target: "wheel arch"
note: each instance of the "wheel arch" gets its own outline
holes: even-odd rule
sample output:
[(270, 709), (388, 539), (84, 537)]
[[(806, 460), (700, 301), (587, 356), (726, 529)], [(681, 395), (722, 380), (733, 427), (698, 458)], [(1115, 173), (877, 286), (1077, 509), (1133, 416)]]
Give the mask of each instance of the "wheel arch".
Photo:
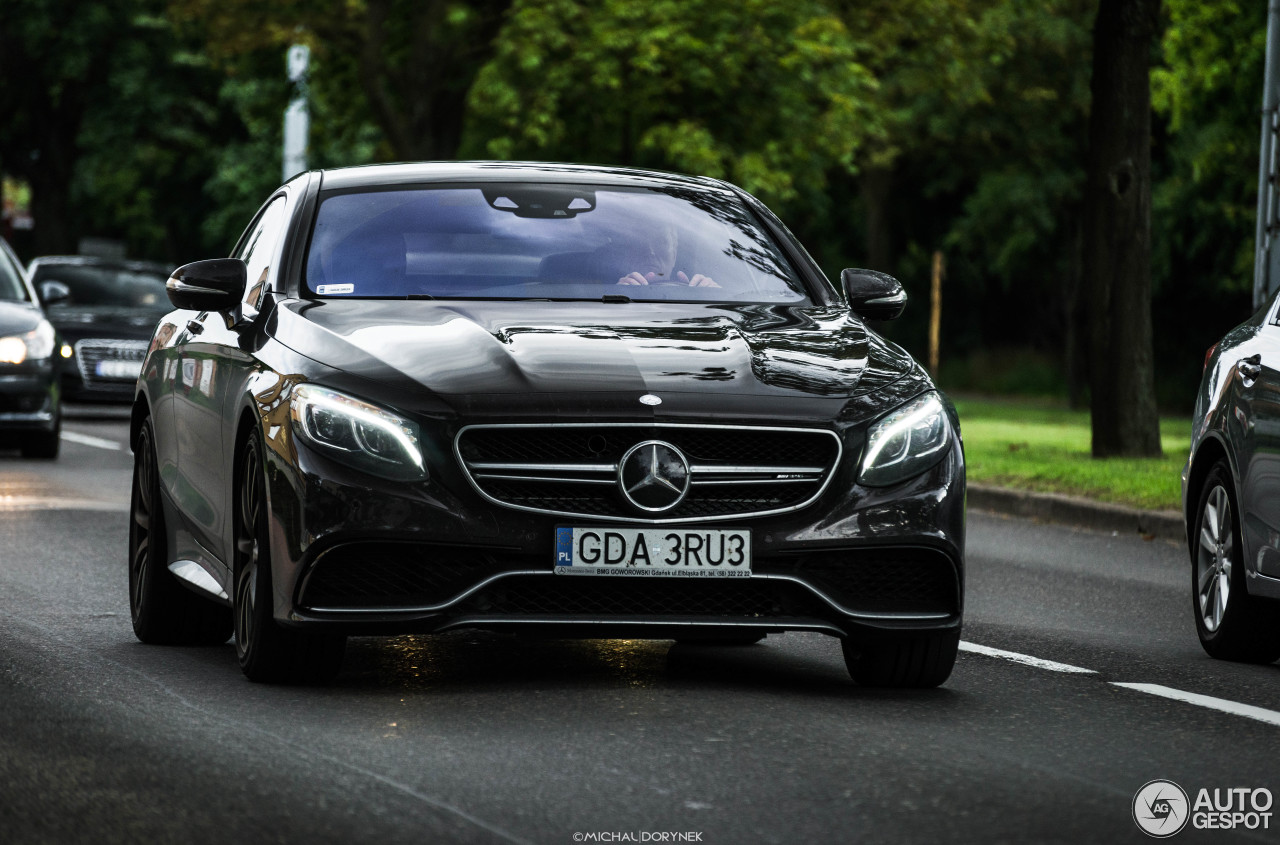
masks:
[(131, 451), (136, 449), (137, 440), (144, 420), (152, 414), (149, 400), (144, 392), (139, 391), (134, 401), (131, 409), (129, 435), (129, 444)]
[(1213, 466), (1221, 461), (1226, 463), (1232, 479), (1232, 493), (1237, 502), (1239, 501), (1239, 482), (1235, 464), (1228, 449), (1215, 431), (1205, 436), (1191, 460), (1183, 506), (1188, 548), (1189, 552), (1194, 553), (1194, 528), (1197, 510), (1205, 479)]

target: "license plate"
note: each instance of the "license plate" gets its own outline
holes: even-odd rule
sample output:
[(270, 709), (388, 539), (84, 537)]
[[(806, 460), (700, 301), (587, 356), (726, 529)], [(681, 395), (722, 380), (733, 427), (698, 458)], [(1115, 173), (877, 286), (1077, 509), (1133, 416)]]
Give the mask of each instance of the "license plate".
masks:
[(555, 570), (556, 574), (610, 576), (655, 577), (751, 577), (751, 537), (749, 530), (686, 528), (608, 528), (556, 527)]
[(96, 363), (96, 374), (100, 377), (107, 378), (137, 380), (142, 368), (142, 362), (129, 360), (104, 360)]

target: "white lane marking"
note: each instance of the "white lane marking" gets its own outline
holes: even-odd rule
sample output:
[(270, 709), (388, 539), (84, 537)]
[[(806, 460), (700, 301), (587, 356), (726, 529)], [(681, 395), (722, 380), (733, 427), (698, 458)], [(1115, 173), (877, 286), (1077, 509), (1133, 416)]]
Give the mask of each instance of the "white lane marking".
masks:
[(87, 446), (108, 450), (118, 451), (122, 449), (122, 445), (118, 442), (104, 439), (71, 431), (63, 430), (61, 433), (61, 439)]
[(1280, 726), (1280, 712), (1209, 696), (1186, 692), (1164, 686), (1152, 684), (1111, 682), (1115, 686), (1138, 691), (1162, 697), (1253, 719), (1273, 725)]
[(0, 511), (59, 510), (79, 510), (125, 512), (129, 511), (129, 501), (107, 501), (90, 499), (42, 496), (20, 496), (0, 494)]
[(1017, 663), (1056, 672), (1082, 674), (1096, 674), (1095, 670), (1047, 660), (1028, 655), (993, 648), (973, 643), (962, 641), (959, 645), (959, 650), (1007, 660)]

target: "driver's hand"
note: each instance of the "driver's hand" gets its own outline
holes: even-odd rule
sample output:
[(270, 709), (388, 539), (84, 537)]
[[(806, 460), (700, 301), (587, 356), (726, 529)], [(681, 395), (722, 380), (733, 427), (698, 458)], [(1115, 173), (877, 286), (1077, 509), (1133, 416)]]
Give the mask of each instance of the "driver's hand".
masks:
[(658, 275), (652, 272), (642, 275), (638, 271), (634, 271), (619, 279), (617, 284), (622, 285), (649, 285)]
[(691, 280), (682, 270), (677, 275), (681, 282), (689, 286), (702, 287), (710, 287), (719, 288), (720, 286), (710, 278), (701, 274), (695, 274)]

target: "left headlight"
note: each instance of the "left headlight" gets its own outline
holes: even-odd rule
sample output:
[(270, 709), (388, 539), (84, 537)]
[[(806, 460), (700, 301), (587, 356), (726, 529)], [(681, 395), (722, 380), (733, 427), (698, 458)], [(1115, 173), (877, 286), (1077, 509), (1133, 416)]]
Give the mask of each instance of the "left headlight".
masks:
[(40, 360), (48, 358), (53, 354), (55, 343), (55, 332), (53, 326), (46, 320), (42, 320), (36, 328), (24, 334), (0, 337), (0, 363), (20, 364), (27, 360)]
[(339, 392), (313, 385), (300, 385), (294, 389), (291, 404), (292, 429), (306, 442), (333, 458), (373, 474), (398, 480), (421, 480), (427, 477), (417, 424), (387, 410)]
[(936, 393), (930, 392), (909, 401), (880, 420), (870, 429), (859, 475), (859, 482), (867, 486), (888, 486), (915, 476), (937, 463), (945, 453), (951, 442), (951, 427), (944, 404)]

